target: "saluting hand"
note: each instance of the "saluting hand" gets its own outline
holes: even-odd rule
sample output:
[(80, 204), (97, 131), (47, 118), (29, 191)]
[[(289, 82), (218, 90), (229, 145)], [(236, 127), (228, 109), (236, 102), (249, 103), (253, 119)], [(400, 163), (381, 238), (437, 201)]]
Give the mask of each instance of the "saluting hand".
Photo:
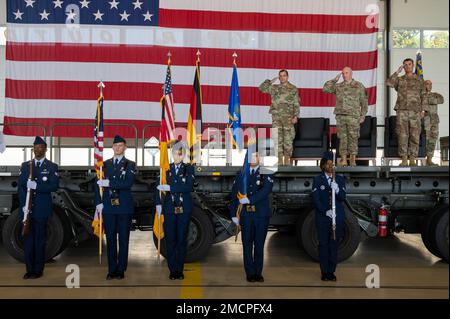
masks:
[(276, 77), (271, 80), (271, 84), (275, 83), (279, 78), (278, 76)]
[(397, 73), (399, 74), (404, 70), (404, 66), (402, 65), (398, 68)]
[(340, 77), (342, 76), (342, 72), (341, 72), (336, 76), (335, 81), (339, 81)]

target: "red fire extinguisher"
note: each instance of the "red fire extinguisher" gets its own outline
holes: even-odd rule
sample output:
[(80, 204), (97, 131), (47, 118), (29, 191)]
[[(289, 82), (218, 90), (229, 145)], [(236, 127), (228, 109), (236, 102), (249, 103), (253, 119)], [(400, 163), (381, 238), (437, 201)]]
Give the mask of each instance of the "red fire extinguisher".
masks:
[(378, 237), (387, 237), (387, 229), (388, 217), (388, 213), (386, 208), (384, 205), (380, 207), (378, 213)]

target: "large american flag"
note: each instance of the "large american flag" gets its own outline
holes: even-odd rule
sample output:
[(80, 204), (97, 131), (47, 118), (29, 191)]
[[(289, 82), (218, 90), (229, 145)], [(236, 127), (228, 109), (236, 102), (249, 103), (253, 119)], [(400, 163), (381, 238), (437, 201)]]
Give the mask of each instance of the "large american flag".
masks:
[[(105, 123), (134, 124), (140, 133), (145, 125), (160, 122), (161, 116), (160, 100), (162, 79), (164, 79), (167, 53), (172, 52), (173, 91), (177, 98), (175, 109), (176, 118), (179, 124), (187, 123), (197, 49), (201, 51), (202, 67), (203, 120), (207, 124), (219, 123), (225, 126), (228, 121), (227, 111), (234, 52), (238, 53), (241, 107), (243, 126), (270, 125), (271, 119), (269, 112), (270, 98), (257, 89), (262, 80), (274, 78), (282, 68), (289, 70), (290, 81), (300, 89), (302, 117), (329, 117), (334, 122), (333, 109), (336, 97), (322, 92), (324, 82), (335, 77), (344, 66), (353, 67), (355, 79), (361, 81), (368, 89), (370, 114), (375, 116), (377, 52), (376, 0), (146, 0), (79, 1), (69, 0), (7, 0), (6, 98), (4, 123), (40, 123), (49, 129), (56, 123), (91, 123), (98, 91), (97, 84), (100, 79), (106, 83), (105, 96), (108, 102), (104, 112)], [(92, 128), (59, 127), (52, 132), (56, 136), (91, 136)], [(5, 128), (6, 134), (27, 135), (37, 134), (32, 128), (10, 126)], [(106, 135), (111, 136), (117, 133), (127, 136), (134, 136), (134, 130), (119, 127), (108, 127)]]

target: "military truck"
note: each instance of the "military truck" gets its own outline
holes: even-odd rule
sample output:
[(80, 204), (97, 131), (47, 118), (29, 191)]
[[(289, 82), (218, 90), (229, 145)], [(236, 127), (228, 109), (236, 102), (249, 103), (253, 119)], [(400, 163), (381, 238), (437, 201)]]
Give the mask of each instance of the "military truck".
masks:
[[(449, 186), (449, 167), (415, 167), (359, 166), (336, 169), (345, 177), (348, 196), (345, 204), (346, 212), (343, 236), (339, 244), (338, 256), (340, 261), (350, 258), (357, 249), (360, 242), (367, 237), (376, 237), (378, 233), (378, 217), (381, 210), (387, 213), (387, 230), (389, 235), (400, 232), (421, 234), (424, 244), (431, 253), (448, 262), (449, 252), (448, 220), (449, 212), (448, 190)], [(240, 167), (227, 167), (197, 166), (194, 190), (194, 209), (189, 227), (187, 260), (191, 262), (204, 258), (213, 245), (234, 236), (236, 229), (229, 216), (230, 193), (234, 179)], [(61, 253), (70, 245), (77, 245), (93, 236), (91, 224), (95, 209), (93, 193), (95, 171), (90, 167), (62, 167), (60, 169), (60, 187), (53, 195), (54, 213), (49, 221), (46, 255), (49, 260)], [(273, 195), (271, 199), (273, 214), (270, 224), (271, 229), (277, 231), (295, 231), (299, 246), (314, 260), (318, 260), (318, 244), (311, 196), (313, 177), (321, 172), (316, 166), (292, 167), (280, 167), (274, 175)], [(19, 204), (17, 193), (17, 180), (20, 166), (2, 166), (0, 170), (0, 219), (3, 244), (8, 253), (17, 260), (23, 261), (23, 240), (20, 233)], [(135, 184), (132, 189), (135, 203), (135, 213), (133, 217), (133, 230), (151, 231), (155, 211), (153, 196), (160, 167), (138, 167)], [(162, 255), (166, 254), (162, 240)]]

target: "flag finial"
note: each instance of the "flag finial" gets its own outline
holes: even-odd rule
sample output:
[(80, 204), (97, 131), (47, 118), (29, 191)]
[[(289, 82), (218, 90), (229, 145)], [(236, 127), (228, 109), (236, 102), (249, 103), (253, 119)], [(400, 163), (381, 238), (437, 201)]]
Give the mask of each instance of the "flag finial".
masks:
[(198, 49), (196, 54), (197, 58), (197, 60), (200, 60), (201, 53), (199, 49)]
[(100, 90), (100, 95), (103, 96), (103, 89), (106, 87), (102, 80), (101, 79), (97, 86)]
[(168, 60), (168, 64), (172, 63), (171, 62), (171, 57), (172, 55), (170, 51), (167, 53)]
[(234, 52), (232, 56), (233, 58), (233, 63), (236, 64), (236, 60), (238, 56), (236, 52)]

